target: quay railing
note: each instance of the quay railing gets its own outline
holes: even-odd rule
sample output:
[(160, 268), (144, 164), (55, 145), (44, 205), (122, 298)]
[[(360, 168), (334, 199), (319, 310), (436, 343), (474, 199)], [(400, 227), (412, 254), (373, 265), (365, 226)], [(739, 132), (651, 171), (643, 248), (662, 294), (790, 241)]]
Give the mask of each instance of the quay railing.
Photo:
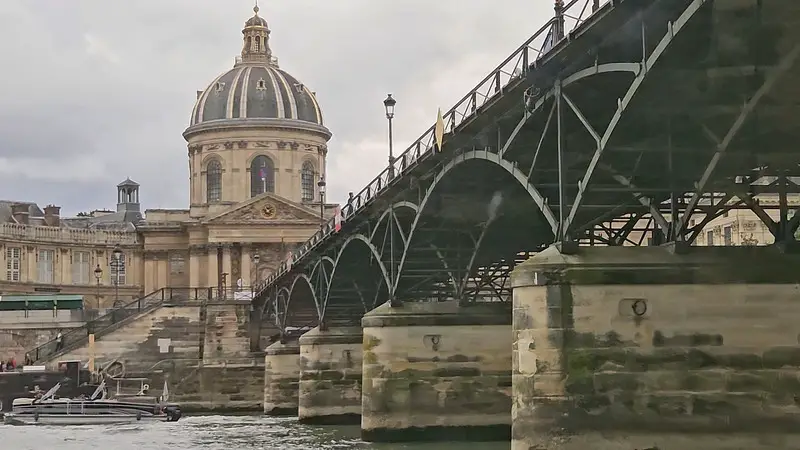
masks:
[[(455, 132), (478, 114), (480, 110), (502, 96), (504, 92), (515, 86), (538, 67), (538, 62), (563, 40), (584, 23), (587, 18), (599, 11), (609, 7), (611, 0), (555, 0), (555, 15), (518, 48), (454, 106), (443, 115), (444, 129), (445, 135)], [(403, 176), (419, 163), (434, 154), (435, 139), (435, 123), (417, 139), (385, 169), (357, 194), (351, 197), (341, 211), (341, 222), (345, 223), (348, 219), (356, 215), (386, 190), (392, 181)], [(259, 293), (290, 270), (293, 265), (301, 260), (335, 231), (335, 218), (331, 218), (307, 241), (284, 261), (273, 274), (257, 285), (255, 292)]]
[[(205, 288), (162, 288), (131, 302), (115, 308), (79, 327), (70, 328), (62, 334), (61, 347), (55, 338), (26, 352), (26, 359), (30, 358), (34, 362), (47, 361), (53, 357), (67, 352), (87, 343), (90, 334), (95, 334), (95, 339), (115, 329), (119, 323), (130, 317), (144, 313), (166, 304), (182, 304), (205, 303), (211, 300), (220, 299), (220, 292), (226, 292), (214, 287)], [(228, 296), (223, 294), (222, 298), (227, 300)]]
[(29, 225), (9, 223), (2, 223), (0, 227), (0, 238), (15, 240), (46, 242), (59, 242), (85, 244), (132, 245), (139, 243), (137, 232), (100, 230), (60, 227)]

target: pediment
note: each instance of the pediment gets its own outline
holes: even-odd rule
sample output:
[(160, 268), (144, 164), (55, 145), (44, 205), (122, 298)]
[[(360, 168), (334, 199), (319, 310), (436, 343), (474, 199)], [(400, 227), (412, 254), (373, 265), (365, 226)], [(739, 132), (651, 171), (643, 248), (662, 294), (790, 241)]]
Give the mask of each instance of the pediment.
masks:
[(205, 218), (202, 223), (211, 224), (240, 223), (267, 224), (271, 222), (309, 222), (314, 223), (319, 221), (319, 214), (306, 206), (289, 201), (271, 193), (266, 193), (231, 207), (225, 210)]

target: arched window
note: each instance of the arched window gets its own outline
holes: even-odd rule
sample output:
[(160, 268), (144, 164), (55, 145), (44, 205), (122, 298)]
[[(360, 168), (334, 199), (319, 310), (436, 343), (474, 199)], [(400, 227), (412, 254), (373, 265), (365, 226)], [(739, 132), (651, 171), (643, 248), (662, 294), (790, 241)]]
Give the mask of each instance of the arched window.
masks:
[(271, 159), (264, 155), (260, 155), (253, 159), (250, 167), (251, 173), (251, 198), (266, 192), (274, 192), (275, 184), (275, 170), (274, 165)]
[(310, 202), (314, 200), (314, 167), (310, 162), (306, 161), (302, 166), (301, 175), (301, 197), (303, 202)]
[(221, 201), (222, 197), (222, 168), (221, 163), (217, 160), (213, 160), (208, 163), (207, 168), (206, 177), (207, 199), (207, 203), (213, 203)]
[(261, 41), (259, 37), (256, 37), (255, 42), (255, 51), (260, 53), (261, 47), (260, 45)]

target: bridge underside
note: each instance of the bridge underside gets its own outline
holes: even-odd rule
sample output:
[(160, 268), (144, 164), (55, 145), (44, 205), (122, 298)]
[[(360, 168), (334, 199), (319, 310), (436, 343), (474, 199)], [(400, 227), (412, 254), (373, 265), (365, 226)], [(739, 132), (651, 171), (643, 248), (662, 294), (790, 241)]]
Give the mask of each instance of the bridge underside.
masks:
[[(566, 250), (576, 245), (655, 245), (668, 242), (690, 245), (707, 222), (733, 208), (750, 208), (771, 230), (779, 243), (791, 243), (800, 222), (800, 214), (791, 219), (785, 194), (800, 191), (790, 178), (798, 175), (798, 157), (800, 88), (795, 81), (800, 73), (800, 3), (774, 0), (681, 1), (622, 2), (527, 68), (446, 135), (443, 149), (422, 158), (346, 219), (342, 229), (315, 246), (284, 275), (265, 288), (259, 297), (261, 311), (282, 329), (323, 325), (357, 324), (362, 314), (385, 302), (457, 300), (463, 303), (510, 300), (509, 272), (522, 258), (556, 242)], [(766, 192), (778, 193), (781, 219), (775, 222), (753, 196)]]

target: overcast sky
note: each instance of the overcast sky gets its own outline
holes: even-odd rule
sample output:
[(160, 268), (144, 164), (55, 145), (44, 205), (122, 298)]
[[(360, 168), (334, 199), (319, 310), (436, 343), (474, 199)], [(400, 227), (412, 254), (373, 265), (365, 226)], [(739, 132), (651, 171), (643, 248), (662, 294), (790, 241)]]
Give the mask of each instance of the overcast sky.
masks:
[[(0, 87), (0, 198), (62, 205), (65, 214), (116, 206), (115, 185), (128, 176), (141, 184), (141, 196), (144, 208), (186, 208), (188, 203), (188, 168), (186, 144), (182, 137), (199, 88), (204, 89), (218, 74), (231, 68), (241, 48), (241, 27), (252, 14), (252, 0), (2, 0), (0, 11)], [(328, 184), (331, 201), (343, 201), (349, 191), (358, 191), (386, 165), (386, 123), (382, 101), (390, 91), (397, 100), (395, 124), (395, 153), (404, 150), (435, 121), (438, 106), (446, 111), (553, 15), (551, 0), (261, 0), (259, 14), (270, 22), (272, 50), (282, 67), (318, 93), (326, 124), (335, 135), (329, 145)]]

